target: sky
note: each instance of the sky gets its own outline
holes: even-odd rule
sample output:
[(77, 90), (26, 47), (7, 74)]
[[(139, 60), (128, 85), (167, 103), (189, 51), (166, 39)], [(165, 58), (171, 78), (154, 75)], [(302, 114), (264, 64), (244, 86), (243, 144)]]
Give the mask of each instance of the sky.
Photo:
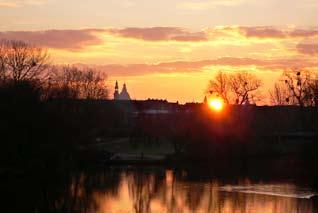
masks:
[(112, 92), (116, 79), (120, 85), (126, 83), (132, 99), (159, 98), (182, 103), (203, 100), (208, 82), (219, 71), (231, 72), (244, 71), (251, 72), (263, 80), (262, 92), (265, 101), (269, 90), (280, 77), (283, 71), (293, 69), (308, 70), (313, 72), (318, 70), (318, 27), (316, 21), (318, 17), (318, 0), (312, 0), (185, 0), (163, 0), (159, 1), (147, 0), (4, 0), (0, 0), (0, 39), (17, 39), (48, 48), (53, 64), (77, 64), (93, 66), (108, 73), (108, 86)]

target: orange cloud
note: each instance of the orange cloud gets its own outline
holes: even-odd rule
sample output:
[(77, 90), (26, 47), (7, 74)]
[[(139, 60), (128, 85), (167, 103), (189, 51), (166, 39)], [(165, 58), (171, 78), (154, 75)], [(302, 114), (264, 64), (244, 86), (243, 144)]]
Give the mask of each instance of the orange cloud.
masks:
[(190, 42), (197, 41), (207, 41), (208, 39), (206, 33), (202, 31), (198, 32), (190, 32), (186, 30), (181, 28), (171, 27), (153, 27), (149, 28), (135, 28), (113, 29), (109, 31), (109, 32), (122, 37), (130, 38), (139, 39), (147, 41), (166, 41), (170, 40), (177, 41), (181, 41), (185, 42), (190, 41)]
[(95, 33), (102, 30), (95, 29), (86, 29), (84, 30), (58, 30), (36, 31), (16, 31), (0, 32), (0, 39), (9, 40), (22, 40), (29, 43), (50, 48), (61, 49), (79, 50), (89, 45), (94, 45), (104, 43)]
[[(122, 65), (118, 64), (102, 65), (91, 65), (92, 66), (107, 73), (112, 76), (132, 76), (149, 74), (162, 73), (179, 73), (200, 72), (203, 68), (211, 66), (228, 66), (234, 68), (249, 69), (250, 65), (256, 67), (259, 69), (269, 70), (273, 71), (276, 70), (280, 71), (286, 69), (294, 68), (295, 67), (304, 69), (307, 68), (318, 67), (318, 62), (311, 62), (306, 60), (298, 59), (299, 60), (291, 59), (269, 60), (263, 60), (248, 58), (244, 58), (224, 57), (218, 59), (212, 60), (190, 61), (179, 61), (163, 63), (153, 64), (132, 64)], [(90, 66), (90, 65), (78, 64), (76, 66)]]
[(314, 55), (318, 55), (318, 43), (299, 43), (297, 46), (297, 50), (301, 53), (303, 54)]
[(253, 27), (235, 26), (228, 26), (224, 27), (220, 27), (210, 28), (196, 32), (192, 32), (182, 28), (174, 27), (162, 27), (140, 28), (134, 28), (112, 29), (108, 30), (107, 32), (114, 35), (126, 38), (132, 38), (147, 41), (169, 41), (192, 42), (211, 41), (218, 38), (223, 38), (236, 36), (240, 35), (244, 37), (249, 38), (253, 37), (262, 39), (263, 38), (285, 39), (290, 38), (309, 38), (313, 37), (318, 36), (318, 29), (314, 28), (304, 29), (296, 28), (292, 29), (280, 28), (272, 26), (262, 26), (264, 27), (257, 26)]
[(263, 27), (239, 27), (239, 30), (241, 34), (247, 37), (268, 38), (282, 38), (280, 39), (287, 38), (306, 38), (311, 37), (318, 36), (318, 30), (314, 29), (298, 29), (288, 30), (280, 29), (270, 26), (267, 26)]
[(208, 42), (217, 40), (224, 41), (228, 40), (229, 44), (239, 40), (243, 37), (248, 38), (254, 37), (260, 39), (272, 38), (277, 39), (295, 38), (304, 39), (318, 37), (318, 32), (315, 28), (311, 29), (294, 29), (290, 30), (279, 29), (271, 26), (265, 27), (229, 27), (216, 27), (194, 32), (182, 28), (174, 27), (161, 27), (139, 28), (128, 28), (118, 29), (114, 28), (108, 29), (92, 29), (70, 30), (57, 30), (35, 31), (14, 31), (0, 32), (0, 39), (15, 40), (22, 40), (37, 45), (44, 46), (49, 48), (69, 50), (80, 50), (93, 45), (104, 45), (106, 40), (101, 37), (109, 35), (120, 38), (128, 38), (151, 42), (164, 41), (173, 41), (190, 43), (203, 42)]

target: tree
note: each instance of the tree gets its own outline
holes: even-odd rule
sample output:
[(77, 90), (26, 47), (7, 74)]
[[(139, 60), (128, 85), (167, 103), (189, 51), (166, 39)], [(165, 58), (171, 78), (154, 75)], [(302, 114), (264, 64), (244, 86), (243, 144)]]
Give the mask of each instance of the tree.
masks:
[(210, 80), (208, 88), (208, 93), (213, 94), (213, 93), (220, 97), (224, 100), (224, 102), (228, 104), (229, 102), (229, 98), (230, 88), (228, 75), (223, 72), (219, 71), (218, 73), (213, 80)]
[(83, 69), (73, 66), (68, 66), (58, 67), (56, 66), (51, 69), (49, 80), (47, 84), (46, 91), (46, 98), (60, 98), (83, 99), (106, 99), (108, 96), (108, 90), (106, 85), (107, 75), (104, 73), (91, 68), (83, 68)]
[(90, 68), (85, 71), (84, 72), (82, 86), (82, 94), (83, 98), (90, 99), (104, 99), (108, 97), (108, 91), (105, 82), (108, 76), (104, 73)]
[(274, 88), (275, 89), (270, 90), (269, 93), (270, 98), (273, 105), (288, 105), (292, 104), (292, 100), (288, 101), (289, 93), (288, 89), (284, 83), (278, 82), (280, 83), (275, 83)]
[(310, 82), (309, 86), (310, 96), (312, 101), (311, 102), (313, 106), (318, 106), (318, 81), (317, 76), (315, 79)]
[(36, 80), (44, 77), (44, 71), (47, 69), (49, 60), (48, 55), (46, 50), (38, 47), (33, 46), (21, 41), (2, 41), (0, 45), (0, 50), (1, 49), (0, 53), (1, 79), (13, 79), (14, 83), (18, 83), (24, 81), (32, 80)]
[(257, 98), (257, 94), (255, 92), (259, 89), (262, 84), (261, 80), (260, 80), (254, 75), (250, 73), (246, 72), (240, 72), (230, 76), (229, 80), (231, 89), (234, 94), (235, 94), (236, 98), (235, 103), (240, 105), (245, 104), (251, 102), (255, 102), (255, 98)]
[(0, 44), (0, 81), (1, 85), (6, 79), (6, 64), (5, 49), (4, 45), (1, 42)]
[(270, 96), (273, 104), (276, 105), (297, 105), (302, 107), (307, 106), (318, 106), (318, 81), (317, 76), (314, 76), (308, 72), (302, 71), (304, 72), (298, 71), (290, 71), (288, 72), (284, 72), (282, 76), (282, 82), (276, 83), (273, 90), (269, 91)]
[(256, 102), (256, 98), (258, 98), (257, 90), (259, 89), (262, 84), (261, 80), (260, 80), (254, 75), (250, 73), (246, 72), (241, 72), (233, 74), (229, 74), (221, 72), (219, 72), (214, 79), (209, 82), (208, 90), (209, 94), (215, 94), (223, 99), (227, 103), (234, 103), (240, 105), (252, 102)]
[(286, 86), (289, 92), (289, 94), (287, 98), (286, 96), (286, 101), (293, 104), (294, 103), (302, 107), (307, 105), (311, 105), (310, 84), (311, 79), (310, 81), (311, 75), (307, 72), (293, 71), (291, 72), (287, 72), (283, 73), (283, 78)]

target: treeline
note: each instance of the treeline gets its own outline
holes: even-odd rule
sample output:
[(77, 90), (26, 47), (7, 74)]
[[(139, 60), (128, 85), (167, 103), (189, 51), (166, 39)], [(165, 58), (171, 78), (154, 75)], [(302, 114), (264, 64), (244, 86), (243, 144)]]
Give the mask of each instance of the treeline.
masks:
[(303, 72), (299, 71), (292, 71), (288, 72), (284, 72), (282, 76), (280, 81), (276, 83), (273, 89), (269, 92), (273, 105), (295, 105), (303, 107), (306, 106), (318, 106), (318, 76), (308, 72), (304, 71)]
[(106, 84), (107, 76), (105, 73), (91, 68), (84, 68), (66, 65), (61, 66), (51, 65), (49, 55), (46, 49), (38, 47), (19, 41), (0, 41), (0, 139), (1, 143), (0, 160), (0, 170), (24, 168), (48, 168), (51, 163), (53, 168), (67, 164), (64, 162), (73, 162), (76, 147), (85, 137), (85, 131), (81, 131), (85, 121), (76, 120), (77, 117), (82, 118), (79, 113), (75, 113), (78, 109), (71, 105), (64, 104), (58, 108), (51, 107), (50, 103), (58, 100), (83, 99), (89, 100), (96, 99), (106, 99), (108, 96), (108, 89)]
[(60, 66), (50, 64), (50, 58), (46, 49), (30, 45), (21, 41), (0, 41), (0, 86), (3, 87), (13, 86), (14, 87), (20, 84), (30, 84), (41, 92), (41, 99), (44, 100), (60, 98), (83, 99), (106, 99), (108, 96), (108, 91), (106, 83), (107, 75), (100, 71), (90, 68), (72, 66), (68, 65)]
[[(280, 106), (285, 105), (295, 105), (303, 107), (306, 106), (318, 106), (318, 76), (307, 71), (285, 71), (281, 76), (279, 81), (275, 83), (274, 88), (270, 90), (267, 95), (270, 99), (272, 105)], [(225, 103), (241, 105), (246, 104), (254, 104), (263, 100), (265, 95), (260, 93), (260, 89), (262, 86), (262, 80), (257, 78), (254, 74), (247, 72), (228, 73), (220, 71), (215, 77), (215, 78), (209, 81), (207, 92), (208, 95), (216, 96), (222, 98)]]

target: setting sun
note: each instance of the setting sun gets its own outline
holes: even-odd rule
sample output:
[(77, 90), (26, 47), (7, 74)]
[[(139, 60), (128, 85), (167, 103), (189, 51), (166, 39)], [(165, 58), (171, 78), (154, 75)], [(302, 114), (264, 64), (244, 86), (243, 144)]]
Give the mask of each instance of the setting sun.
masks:
[(213, 99), (209, 101), (209, 107), (214, 110), (217, 111), (221, 111), (223, 109), (224, 105), (222, 100), (220, 99)]

